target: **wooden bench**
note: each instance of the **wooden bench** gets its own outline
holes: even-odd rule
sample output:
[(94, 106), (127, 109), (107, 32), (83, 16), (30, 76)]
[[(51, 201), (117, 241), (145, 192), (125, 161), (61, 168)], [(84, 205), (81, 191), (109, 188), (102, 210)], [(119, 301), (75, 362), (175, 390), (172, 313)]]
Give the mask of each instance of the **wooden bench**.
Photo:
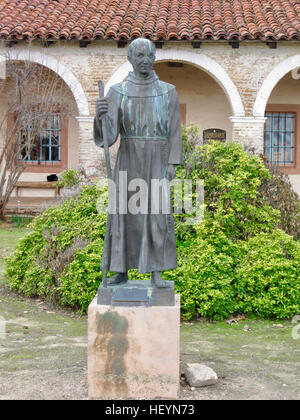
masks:
[(16, 192), (16, 198), (20, 197), (19, 196), (19, 189), (22, 188), (26, 188), (51, 189), (55, 189), (55, 197), (59, 196), (61, 188), (63, 188), (57, 181), (53, 182), (45, 181), (35, 181), (29, 182), (23, 181), (19, 181), (15, 184)]

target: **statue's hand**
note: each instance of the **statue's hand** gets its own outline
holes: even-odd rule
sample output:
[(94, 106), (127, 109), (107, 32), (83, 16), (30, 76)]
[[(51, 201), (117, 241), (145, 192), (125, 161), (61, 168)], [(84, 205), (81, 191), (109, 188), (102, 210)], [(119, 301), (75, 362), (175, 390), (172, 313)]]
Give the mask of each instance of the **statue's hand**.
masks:
[(105, 114), (108, 112), (108, 103), (107, 99), (103, 97), (96, 100), (96, 115), (99, 119)]
[(167, 181), (171, 181), (175, 178), (176, 174), (175, 167), (173, 164), (168, 164), (167, 172), (166, 177), (169, 180)]

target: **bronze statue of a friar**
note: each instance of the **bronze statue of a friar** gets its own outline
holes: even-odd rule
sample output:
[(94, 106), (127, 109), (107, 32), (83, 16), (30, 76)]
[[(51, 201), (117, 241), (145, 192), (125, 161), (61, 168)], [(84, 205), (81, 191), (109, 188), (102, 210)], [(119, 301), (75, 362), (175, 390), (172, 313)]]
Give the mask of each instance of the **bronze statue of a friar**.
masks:
[[(108, 285), (117, 285), (128, 281), (127, 270), (135, 268), (141, 273), (151, 273), (151, 285), (156, 288), (167, 288), (170, 284), (162, 278), (161, 271), (177, 268), (177, 259), (173, 216), (170, 208), (168, 212), (151, 212), (153, 201), (159, 198), (153, 194), (151, 180), (172, 180), (175, 175), (174, 165), (182, 164), (182, 144), (179, 103), (175, 86), (159, 80), (152, 67), (155, 60), (155, 45), (147, 39), (140, 38), (133, 41), (128, 48), (128, 59), (133, 68), (124, 81), (111, 87), (106, 97), (99, 98), (96, 103), (96, 116), (94, 122), (94, 139), (97, 145), (103, 147), (105, 138), (109, 146), (114, 145), (120, 134), (120, 142), (113, 177), (118, 192), (120, 188), (120, 175), (125, 176), (126, 187), (129, 187), (131, 182), (137, 179), (145, 181), (148, 187), (147, 194), (147, 203), (142, 212), (131, 212), (129, 207), (120, 211), (120, 203), (117, 203), (117, 211), (111, 216), (108, 248), (108, 270), (117, 273), (108, 279)], [(123, 190), (126, 195), (125, 201), (129, 202), (134, 193), (131, 187)], [(105, 120), (105, 131), (103, 126)]]

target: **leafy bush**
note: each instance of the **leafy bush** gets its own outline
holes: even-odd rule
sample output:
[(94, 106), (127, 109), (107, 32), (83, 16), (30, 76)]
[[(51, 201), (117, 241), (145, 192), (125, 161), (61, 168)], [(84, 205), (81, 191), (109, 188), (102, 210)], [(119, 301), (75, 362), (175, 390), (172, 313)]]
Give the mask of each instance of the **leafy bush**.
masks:
[(245, 313), (256, 317), (269, 318), (287, 318), (300, 313), (300, 243), (279, 229), (268, 232), (259, 233), (248, 240), (234, 241), (228, 238), (217, 223), (209, 224), (206, 220), (197, 230), (197, 235), (178, 245), (178, 270), (166, 273), (165, 278), (175, 280), (177, 292), (181, 294), (181, 308), (183, 318), (188, 320), (197, 315), (214, 319), (224, 319), (232, 314)]
[(79, 196), (65, 201), (59, 206), (49, 208), (35, 218), (30, 227), (31, 231), (19, 243), (12, 257), (7, 259), (6, 270), (10, 287), (28, 296), (38, 295), (46, 298), (50, 298), (60, 303), (85, 310), (91, 297), (95, 295), (101, 280), (100, 265), (103, 241), (105, 236), (106, 216), (98, 214), (96, 207), (97, 191), (95, 186), (84, 186)]
[(235, 276), (235, 252), (236, 254), (235, 244), (220, 230), (219, 226), (213, 225), (206, 225), (204, 221), (194, 237), (190, 237), (186, 242), (182, 242), (178, 244), (178, 267), (176, 271), (168, 272), (164, 277), (175, 280), (176, 290), (181, 296), (181, 308), (183, 319), (190, 319), (196, 314), (205, 317), (216, 319), (221, 319), (226, 318), (231, 314), (237, 312), (237, 306), (234, 293), (233, 284)]
[(238, 143), (223, 143), (215, 141), (202, 147), (198, 146), (188, 155), (183, 167), (178, 169), (177, 176), (183, 179), (204, 179), (205, 217), (218, 222), (226, 234), (234, 240), (246, 239), (262, 230), (269, 231), (274, 228), (280, 217), (280, 212), (264, 201), (258, 190), (262, 180), (270, 178), (270, 174), (258, 156), (247, 154)]
[(280, 218), (277, 224), (277, 227), (283, 230), (296, 239), (300, 239), (300, 204), (299, 197), (293, 189), (290, 181), (287, 175), (283, 173), (277, 165), (271, 165), (266, 158), (262, 156), (265, 165), (268, 169), (271, 176), (266, 179), (262, 180), (261, 184), (259, 187), (259, 191), (264, 201), (269, 203), (273, 207), (280, 211)]
[(183, 139), (184, 163), (177, 171), (177, 177), (182, 178), (205, 179), (205, 193), (206, 211), (212, 214), (213, 218), (228, 224), (228, 229), (232, 230), (232, 234), (245, 239), (261, 229), (272, 229), (276, 227), (281, 229), (296, 239), (300, 239), (300, 202), (299, 197), (293, 188), (287, 175), (282, 172), (278, 166), (270, 164), (266, 157), (252, 154), (247, 154), (241, 146), (235, 143), (211, 142), (202, 148), (198, 127), (194, 125), (182, 129)]
[(239, 264), (237, 268), (237, 282), (235, 287), (239, 303), (239, 312), (242, 312), (260, 317), (288, 318), (300, 312), (300, 243), (293, 240), (293, 238), (280, 230), (275, 230), (271, 233), (261, 233), (252, 238), (248, 241), (240, 244), (240, 257)]
[[(203, 179), (205, 192), (205, 210), (203, 222), (199, 225), (186, 225), (186, 214), (176, 215), (176, 231), (178, 255), (178, 268), (164, 273), (166, 279), (175, 281), (176, 290), (181, 296), (182, 317), (189, 320), (196, 315), (220, 320), (236, 313), (244, 313), (262, 317), (289, 317), (300, 312), (300, 243), (278, 228), (278, 224), (288, 230), (297, 224), (297, 199), (293, 208), (293, 223), (288, 226), (287, 218), (283, 221), (283, 209), (275, 205), (266, 191), (268, 182), (274, 183), (274, 177), (258, 156), (247, 154), (239, 144), (214, 142), (198, 147), (197, 127), (193, 126), (188, 133), (184, 132), (185, 163), (177, 169), (177, 177), (184, 178)], [(106, 221), (106, 216), (98, 213), (96, 203), (98, 196), (105, 197), (105, 188), (100, 191), (95, 186), (86, 185), (81, 188), (78, 197), (68, 199), (58, 206), (49, 208), (32, 222), (30, 233), (21, 240), (12, 257), (8, 259), (6, 268), (10, 287), (29, 296), (38, 295), (84, 311), (95, 294), (102, 278), (100, 266)], [(129, 277), (137, 279), (146, 277), (130, 269)]]

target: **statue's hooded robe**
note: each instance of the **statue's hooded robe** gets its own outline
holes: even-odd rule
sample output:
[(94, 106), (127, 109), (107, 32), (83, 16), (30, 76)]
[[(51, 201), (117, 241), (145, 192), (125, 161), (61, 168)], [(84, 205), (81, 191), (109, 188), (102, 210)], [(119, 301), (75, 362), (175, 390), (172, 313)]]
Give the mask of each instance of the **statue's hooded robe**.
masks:
[[(119, 171), (127, 171), (126, 188), (133, 179), (141, 179), (147, 182), (148, 188), (148, 210), (151, 210), (151, 183), (152, 179), (161, 180), (166, 177), (168, 164), (182, 164), (182, 144), (179, 103), (175, 87), (170, 84), (160, 81), (153, 70), (147, 79), (140, 79), (130, 72), (124, 82), (111, 86), (107, 96), (108, 104), (108, 112), (106, 116), (107, 135), (109, 146), (114, 145), (120, 133), (120, 143), (114, 173), (114, 181), (119, 191)], [(170, 210), (167, 214), (160, 214), (163, 207), (159, 206), (158, 214), (151, 214), (151, 211), (135, 214), (121, 212), (117, 203), (117, 213), (112, 215), (111, 232), (109, 250), (109, 270), (117, 272), (124, 272), (132, 268), (137, 268), (140, 273), (173, 269), (177, 267), (177, 260), (173, 217)], [(94, 123), (94, 138), (97, 145), (103, 147), (102, 121), (96, 117)], [(138, 189), (127, 193), (128, 204), (131, 197), (137, 193)]]

